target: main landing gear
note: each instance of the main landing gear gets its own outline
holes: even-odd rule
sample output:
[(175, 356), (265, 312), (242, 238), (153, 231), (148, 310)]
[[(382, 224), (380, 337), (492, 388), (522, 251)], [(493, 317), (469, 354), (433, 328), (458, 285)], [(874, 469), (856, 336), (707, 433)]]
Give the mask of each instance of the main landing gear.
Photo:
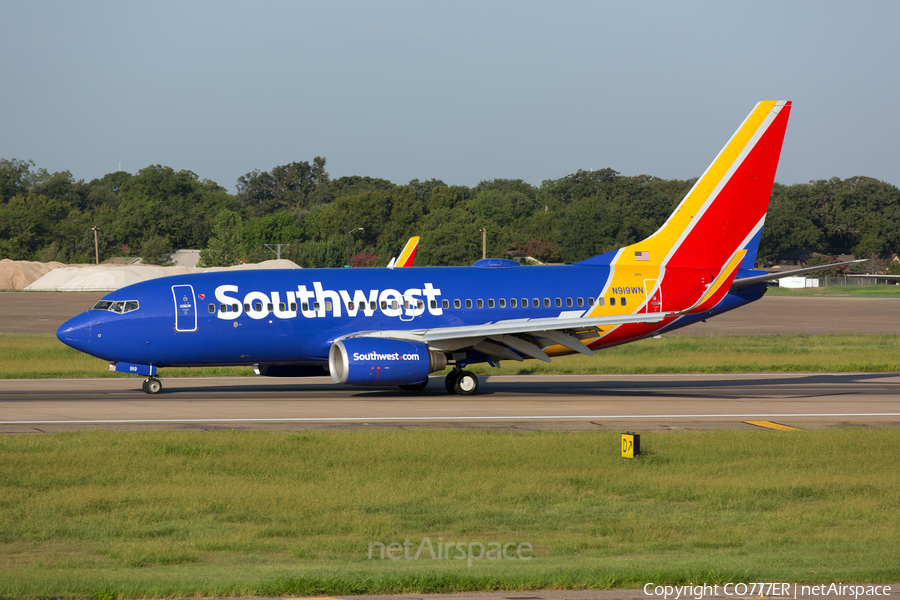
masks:
[(148, 377), (142, 384), (142, 388), (145, 393), (150, 394), (158, 394), (162, 388), (162, 384), (160, 379), (156, 377)]
[(468, 371), (458, 369), (454, 369), (445, 377), (445, 387), (448, 392), (452, 394), (465, 395), (470, 395), (476, 393), (478, 386), (478, 380), (475, 374)]
[[(445, 387), (448, 393), (459, 395), (471, 395), (476, 393), (478, 388), (478, 379), (474, 373), (456, 368), (449, 373), (445, 379)], [(398, 387), (405, 391), (410, 391), (414, 392), (423, 390), (428, 384), (427, 378), (425, 381), (414, 384), (402, 384)]]

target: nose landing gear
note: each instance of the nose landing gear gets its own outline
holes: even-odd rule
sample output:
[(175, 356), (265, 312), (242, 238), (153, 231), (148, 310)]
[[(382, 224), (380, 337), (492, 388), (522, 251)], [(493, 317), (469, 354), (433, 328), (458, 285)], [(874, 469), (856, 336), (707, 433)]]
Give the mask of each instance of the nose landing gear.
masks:
[(162, 388), (162, 384), (160, 379), (156, 377), (148, 377), (142, 384), (142, 388), (145, 393), (150, 394), (158, 394)]

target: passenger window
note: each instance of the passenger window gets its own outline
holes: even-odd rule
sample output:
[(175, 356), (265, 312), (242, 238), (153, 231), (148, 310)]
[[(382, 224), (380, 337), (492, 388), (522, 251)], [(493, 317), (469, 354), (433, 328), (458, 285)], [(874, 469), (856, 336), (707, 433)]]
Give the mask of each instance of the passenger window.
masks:
[(227, 305), (223, 304), (220, 304), (220, 311), (223, 312), (227, 312)]
[(557, 297), (555, 300), (555, 305), (556, 307), (560, 307), (562, 306), (562, 302), (560, 298)]
[(477, 299), (476, 303), (478, 308), (480, 309), (484, 307), (484, 303), (482, 299)]
[(381, 308), (382, 310), (386, 310), (388, 306), (388, 304), (386, 300), (382, 300), (381, 303)]
[(232, 312), (239, 312), (239, 304), (233, 304), (232, 307)]
[[(267, 303), (267, 310), (270, 312), (274, 311), (273, 310), (273, 304), (271, 303)], [(327, 302), (326, 304), (328, 304)]]
[(471, 299), (466, 299), (465, 304), (467, 309), (471, 309), (472, 307), (472, 303)]
[(315, 311), (319, 311), (320, 309), (320, 303), (318, 302), (314, 302), (313, 305), (313, 310)]
[(445, 309), (449, 309), (449, 300), (445, 299), (443, 299), (442, 302), (442, 308)]
[(454, 308), (458, 309), (461, 308), (461, 303), (459, 299), (455, 299), (454, 302)]
[(511, 298), (510, 301), (510, 307), (513, 308), (517, 308), (517, 299), (513, 298)]
[(526, 298), (522, 298), (521, 301), (521, 307), (523, 308), (527, 308), (528, 306), (528, 299)]
[(349, 301), (348, 303), (347, 301), (347, 307), (348, 311), (350, 311), (354, 310), (354, 303), (353, 301)]
[(258, 312), (261, 312), (262, 310), (262, 303), (260, 302), (256, 302), (254, 305), (254, 310)]
[(437, 301), (433, 299), (430, 302), (430, 308), (432, 309), (436, 309), (437, 307)]
[(506, 306), (506, 299), (502, 298), (501, 298), (498, 300), (499, 304), (499, 308), (505, 308)]
[(548, 298), (544, 298), (544, 307), (550, 307), (551, 305), (550, 299)]
[(627, 299), (624, 297), (623, 297), (619, 300), (621, 300), (621, 305), (624, 306), (627, 304)]
[(295, 303), (291, 303), (290, 307), (291, 312), (296, 312), (297, 310), (297, 304)]
[(395, 310), (397, 310), (399, 307), (399, 302), (398, 300), (395, 300), (391, 301), (391, 308)]
[(215, 306), (214, 304), (210, 304), (209, 303), (208, 308), (209, 313), (214, 313), (215, 311)]
[(536, 308), (537, 308), (540, 306), (540, 302), (538, 298), (533, 298), (532, 301), (532, 306)]
[(571, 307), (573, 306), (573, 302), (572, 298), (567, 298), (566, 301), (566, 305), (567, 307)]
[(245, 312), (249, 312), (250, 310), (250, 306), (248, 303), (244, 303), (243, 308), (243, 309)]
[(488, 302), (488, 308), (494, 308), (495, 304), (494, 299), (489, 299)]
[(594, 299), (591, 297), (589, 297), (588, 300), (588, 305), (589, 307), (594, 305)]
[(417, 306), (420, 310), (424, 308), (424, 303), (422, 300), (418, 300), (417, 302)]
[(584, 305), (584, 301), (582, 297), (578, 297), (576, 302), (578, 307), (583, 307)]
[(597, 300), (599, 305), (602, 306), (606, 305), (605, 304), (605, 298), (601, 297), (600, 296)]
[(285, 303), (279, 303), (279, 311), (283, 312), (286, 310), (286, 306)]
[(370, 301), (370, 310), (374, 311), (375, 310), (376, 310), (377, 305), (375, 301)]
[(610, 306), (615, 306), (616, 304), (615, 297), (611, 297), (610, 300)]
[(308, 312), (309, 310), (309, 304), (306, 302), (305, 302), (301, 305), (303, 313), (304, 312)]

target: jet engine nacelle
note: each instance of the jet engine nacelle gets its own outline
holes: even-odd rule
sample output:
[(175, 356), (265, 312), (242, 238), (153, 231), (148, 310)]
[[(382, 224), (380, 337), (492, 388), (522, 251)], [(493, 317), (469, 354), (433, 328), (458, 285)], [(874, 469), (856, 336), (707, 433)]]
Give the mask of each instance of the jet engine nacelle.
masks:
[(447, 358), (442, 352), (430, 351), (424, 343), (412, 341), (387, 338), (363, 337), (343, 339), (332, 344), (329, 354), (329, 370), (334, 383), (353, 385), (406, 385), (419, 383), (425, 380), (430, 372), (443, 370), (447, 365)]

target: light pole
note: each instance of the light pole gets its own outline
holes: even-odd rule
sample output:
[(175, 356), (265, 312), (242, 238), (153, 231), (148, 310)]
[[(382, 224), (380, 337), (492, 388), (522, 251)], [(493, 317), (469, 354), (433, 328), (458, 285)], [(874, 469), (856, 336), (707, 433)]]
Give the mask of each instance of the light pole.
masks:
[(279, 244), (274, 244), (275, 248), (274, 248), (269, 244), (264, 244), (265, 247), (271, 251), (276, 254), (277, 259), (279, 260), (281, 259), (282, 249), (285, 249), (291, 245), (289, 244), (283, 244), (277, 243)]
[(483, 236), (482, 245), (482, 260), (486, 259), (486, 228), (479, 228), (479, 231), (482, 232)]
[(99, 257), (98, 236), (99, 228), (95, 226), (90, 227), (94, 231), (95, 251), (95, 261), (98, 266), (99, 264)]
[(349, 228), (345, 231), (347, 231), (347, 254), (348, 258), (347, 265), (348, 269), (350, 266), (350, 260), (351, 256), (350, 243), (350, 233), (356, 231), (361, 231), (365, 230), (361, 227), (353, 229)]

